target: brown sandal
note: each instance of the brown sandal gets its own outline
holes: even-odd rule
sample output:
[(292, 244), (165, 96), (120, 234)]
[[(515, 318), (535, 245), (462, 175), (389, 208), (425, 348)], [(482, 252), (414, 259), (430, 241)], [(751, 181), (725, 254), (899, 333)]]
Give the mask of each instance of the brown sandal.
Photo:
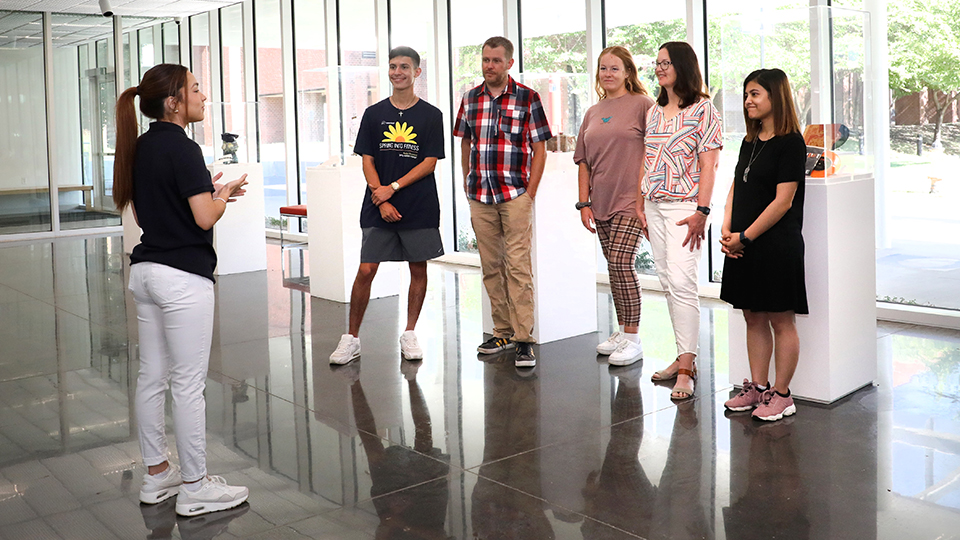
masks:
[[(675, 386), (671, 393), (671, 399), (675, 401), (683, 401), (692, 398), (694, 394), (694, 388), (690, 387), (691, 388)], [(692, 370), (681, 368), (678, 369), (678, 375), (685, 375), (691, 378), (692, 381), (696, 381), (697, 373), (696, 365), (694, 365)]]

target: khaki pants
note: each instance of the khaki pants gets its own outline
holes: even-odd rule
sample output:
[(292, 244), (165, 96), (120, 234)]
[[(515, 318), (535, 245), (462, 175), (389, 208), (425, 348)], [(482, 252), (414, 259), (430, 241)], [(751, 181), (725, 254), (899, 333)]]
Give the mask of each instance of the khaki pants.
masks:
[(534, 342), (532, 335), (534, 323), (534, 295), (531, 253), (533, 200), (526, 193), (516, 198), (500, 204), (485, 204), (470, 199), (471, 221), (477, 239), (484, 285), (490, 300), (495, 337), (512, 338), (518, 342)]

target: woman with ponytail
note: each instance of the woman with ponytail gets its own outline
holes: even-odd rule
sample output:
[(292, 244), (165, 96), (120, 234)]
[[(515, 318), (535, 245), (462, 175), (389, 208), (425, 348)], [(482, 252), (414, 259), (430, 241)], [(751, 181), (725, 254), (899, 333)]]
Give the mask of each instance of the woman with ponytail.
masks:
[[(214, 270), (218, 259), (212, 245), (214, 224), (222, 217), (228, 203), (244, 193), (245, 176), (221, 186), (212, 181), (199, 146), (185, 134), (186, 124), (204, 120), (204, 97), (194, 75), (181, 65), (161, 64), (147, 71), (139, 86), (124, 90), (117, 102), (117, 141), (114, 171), (114, 200), (121, 211), (129, 205), (144, 234), (131, 255), (130, 289), (137, 304), (140, 364), (136, 395), (136, 407), (141, 453), (148, 470), (143, 479), (139, 500), (152, 505), (177, 495), (176, 513), (191, 516), (236, 507), (248, 498), (248, 488), (229, 486), (221, 477), (207, 476), (204, 391), (212, 337), (214, 310)], [(173, 398), (172, 410), (180, 468), (169, 462), (165, 430), (165, 393), (169, 384)], [(137, 97), (142, 114), (155, 120), (139, 139), (133, 98)]]

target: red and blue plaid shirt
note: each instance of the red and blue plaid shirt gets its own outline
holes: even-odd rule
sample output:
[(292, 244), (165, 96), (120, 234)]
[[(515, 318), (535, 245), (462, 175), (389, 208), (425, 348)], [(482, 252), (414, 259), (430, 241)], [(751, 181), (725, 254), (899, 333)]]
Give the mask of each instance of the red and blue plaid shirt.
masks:
[(482, 83), (464, 95), (454, 128), (454, 137), (471, 137), (470, 164), (466, 185), (466, 197), (486, 204), (499, 204), (513, 199), (523, 194), (528, 183), (532, 160), (532, 143), (549, 140), (552, 136), (539, 95), (536, 91), (516, 82), (509, 75), (507, 85), (499, 96), (493, 97)]

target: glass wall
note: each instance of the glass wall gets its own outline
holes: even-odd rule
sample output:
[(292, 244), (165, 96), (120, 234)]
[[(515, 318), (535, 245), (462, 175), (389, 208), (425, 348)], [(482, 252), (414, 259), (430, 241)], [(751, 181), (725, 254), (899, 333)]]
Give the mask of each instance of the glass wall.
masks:
[(51, 230), (49, 181), (48, 176), (46, 119), (45, 106), (42, 20), (40, 14), (0, 11), (0, 161), (3, 165), (4, 174), (0, 175), (0, 234), (46, 231)]
[(248, 116), (245, 74), (243, 8), (242, 3), (220, 9), (220, 37), (221, 41), (220, 54), (221, 80), (223, 100), (219, 112), (215, 103), (210, 107), (214, 122), (213, 142), (215, 155), (219, 156), (221, 143), (219, 133), (230, 133), (239, 136), (237, 156), (240, 162), (256, 161), (256, 156), (250, 153), (251, 147), (256, 145), (256, 141), (248, 141), (247, 122), (254, 120)]
[[(475, 4), (466, 0), (450, 0), (449, 5), (450, 12), (451, 72), (451, 84), (453, 91), (453, 116), (457, 113), (463, 96), (467, 91), (483, 82), (481, 67), (481, 46), (488, 37), (504, 35), (503, 9), (477, 9)], [(456, 139), (452, 144), (453, 154), (450, 159), (453, 184), (455, 221), (454, 226), (456, 236), (455, 251), (477, 253), (476, 239), (471, 225), (469, 205), (463, 191), (463, 178), (459, 164), (461, 163), (460, 140)], [(512, 76), (517, 77), (519, 70), (517, 65), (510, 71)], [(456, 120), (454, 116), (450, 120), (451, 125)]]
[(180, 64), (180, 48), (179, 29), (180, 25), (176, 22), (170, 21), (162, 24), (162, 41), (163, 45), (162, 54), (163, 62)]
[(327, 27), (323, 3), (306, 0), (293, 0), (296, 79), (297, 137), (298, 167), (301, 190), (299, 200), (293, 198), (290, 203), (306, 201), (305, 186), (306, 168), (315, 166), (325, 161), (331, 155), (330, 142), (332, 133), (337, 133), (335, 140), (339, 140), (339, 126), (329, 119), (336, 118), (329, 109), (330, 83), (329, 64), (336, 64), (335, 52), (332, 61), (328, 62), (326, 46), (326, 33), (321, 30)]
[[(954, 208), (960, 197), (960, 105), (960, 72), (957, 68), (956, 45), (960, 27), (956, 3), (940, 1), (905, 3), (887, 2), (889, 74), (890, 95), (874, 99), (889, 98), (889, 146), (885, 150), (889, 158), (889, 168), (877, 194), (882, 203), (877, 216), (878, 243), (877, 262), (877, 299), (883, 302), (960, 310), (960, 225)], [(861, 3), (844, 0), (844, 6)]]
[(375, 23), (375, 0), (352, 0), (348, 10), (341, 9), (339, 13), (339, 38), (341, 59), (340, 74), (341, 109), (344, 122), (341, 131), (343, 155), (352, 154), (363, 112), (370, 105), (381, 99), (379, 63), (377, 56), (377, 37)]
[[(408, 46), (417, 51), (421, 58), (421, 75), (416, 81), (414, 90), (419, 97), (436, 106), (437, 101), (436, 90), (438, 86), (436, 82), (437, 74), (433, 72), (436, 56), (434, 43), (436, 34), (434, 17), (423, 16), (433, 11), (434, 0), (390, 0), (390, 16), (391, 24), (390, 47)], [(384, 89), (384, 97), (389, 93), (390, 89)]]
[(279, 0), (256, 0), (255, 5), (256, 71), (258, 112), (257, 119), (257, 132), (259, 139), (259, 160), (263, 168), (265, 214), (267, 226), (277, 227), (280, 222), (279, 208), (287, 204), (286, 175), (286, 151), (284, 125), (283, 71), (282, 66), (280, 4)]
[[(210, 14), (205, 13), (190, 17), (190, 29), (191, 71), (197, 78), (201, 91), (208, 99), (208, 103), (214, 101), (212, 86), (210, 33)], [(207, 109), (204, 121), (192, 124), (194, 140), (200, 145), (207, 162), (212, 162), (214, 158), (213, 115), (217, 112), (211, 104)]]

